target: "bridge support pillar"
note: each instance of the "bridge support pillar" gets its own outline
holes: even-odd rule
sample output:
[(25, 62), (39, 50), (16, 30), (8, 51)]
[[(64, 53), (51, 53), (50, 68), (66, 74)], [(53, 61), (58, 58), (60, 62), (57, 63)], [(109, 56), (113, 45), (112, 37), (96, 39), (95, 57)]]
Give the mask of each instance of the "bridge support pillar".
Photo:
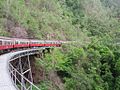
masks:
[(20, 72), (22, 76), (21, 79), (21, 90), (24, 90), (25, 84), (23, 77), (24, 75), (23, 74), (23, 70), (21, 61), (21, 57), (19, 57), (19, 62)]
[[(21, 74), (21, 79), (20, 77), (21, 83), (21, 89), (19, 90), (27, 90), (28, 85), (26, 84), (27, 80), (26, 82), (25, 78), (28, 78), (28, 81), (29, 79), (31, 83), (33, 83), (32, 72), (31, 71), (30, 58), (28, 54), (27, 56), (23, 58), (23, 61), (21, 57), (19, 57), (19, 64), (18, 68), (19, 66), (19, 71)], [(30, 83), (29, 90), (32, 90), (32, 86)]]
[[(30, 81), (33, 83), (32, 71), (31, 71), (30, 58), (28, 54), (27, 58), (29, 70), (29, 74), (28, 74), (30, 77)], [(32, 90), (32, 85), (30, 85), (30, 90)]]

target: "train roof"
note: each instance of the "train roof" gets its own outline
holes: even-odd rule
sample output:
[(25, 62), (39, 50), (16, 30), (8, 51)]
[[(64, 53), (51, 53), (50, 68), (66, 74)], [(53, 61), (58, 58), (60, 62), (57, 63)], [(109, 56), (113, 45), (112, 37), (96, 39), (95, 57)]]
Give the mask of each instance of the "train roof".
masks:
[(42, 41), (49, 42), (63, 42), (63, 43), (67, 41), (55, 40), (44, 40), (32, 39), (24, 39), (16, 38), (12, 38), (8, 37), (0, 36), (0, 40), (4, 39), (5, 40), (9, 40), (22, 41), (27, 41), (40, 42), (44, 42)]
[(11, 38), (0, 36), (0, 39), (9, 39)]
[(0, 40), (13, 40), (11, 38), (0, 36)]

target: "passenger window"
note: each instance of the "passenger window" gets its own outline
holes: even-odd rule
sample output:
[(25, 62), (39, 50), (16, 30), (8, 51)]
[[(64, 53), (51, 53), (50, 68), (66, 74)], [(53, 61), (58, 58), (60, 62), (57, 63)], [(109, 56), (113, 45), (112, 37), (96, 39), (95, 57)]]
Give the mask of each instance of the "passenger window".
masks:
[(5, 40), (4, 45), (7, 45), (7, 42)]
[(0, 47), (2, 45), (2, 41), (0, 41)]
[(15, 43), (16, 44), (18, 44), (17, 40)]

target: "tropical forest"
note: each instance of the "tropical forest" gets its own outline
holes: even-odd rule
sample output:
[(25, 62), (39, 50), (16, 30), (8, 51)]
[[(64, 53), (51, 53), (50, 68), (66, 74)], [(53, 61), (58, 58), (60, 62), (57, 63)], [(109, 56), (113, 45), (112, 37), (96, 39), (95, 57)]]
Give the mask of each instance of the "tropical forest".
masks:
[[(33, 80), (34, 84), (40, 88), (40, 90), (120, 90), (120, 32), (120, 0), (0, 0), (0, 36), (15, 38), (22, 38), (44, 40), (52, 40), (65, 41), (68, 43), (63, 43), (61, 47), (55, 47), (50, 53), (46, 53), (43, 58), (34, 57), (31, 63)], [(32, 89), (35, 90), (37, 89)]]

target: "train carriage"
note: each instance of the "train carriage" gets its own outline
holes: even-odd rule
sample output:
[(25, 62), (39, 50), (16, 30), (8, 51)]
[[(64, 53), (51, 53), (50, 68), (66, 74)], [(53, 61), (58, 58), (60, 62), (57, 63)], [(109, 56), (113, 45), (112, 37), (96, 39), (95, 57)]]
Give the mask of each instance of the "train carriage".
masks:
[(45, 40), (45, 46), (48, 47), (59, 47), (61, 43), (60, 41), (50, 40)]
[(4, 37), (0, 37), (0, 50), (11, 49), (13, 48), (14, 42), (12, 39)]
[(30, 47), (43, 47), (45, 45), (45, 41), (43, 40), (30, 40)]
[(22, 48), (26, 47), (24, 48), (29, 47), (29, 42), (31, 42), (27, 39), (18, 39), (14, 38), (14, 48)]
[(40, 47), (60, 47), (62, 43), (62, 41), (48, 40), (36, 40), (26, 39), (12, 38), (4, 37), (0, 37), (0, 50), (4, 50), (8, 49), (8, 50), (12, 49), (25, 48)]

